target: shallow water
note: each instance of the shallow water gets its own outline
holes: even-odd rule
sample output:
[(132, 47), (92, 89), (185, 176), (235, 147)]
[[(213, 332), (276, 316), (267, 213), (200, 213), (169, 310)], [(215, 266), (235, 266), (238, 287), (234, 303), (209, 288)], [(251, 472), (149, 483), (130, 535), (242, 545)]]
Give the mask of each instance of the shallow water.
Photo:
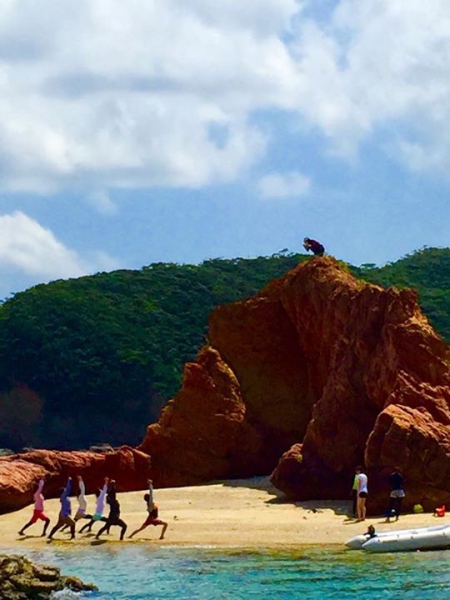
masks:
[[(291, 552), (262, 552), (224, 551), (202, 548), (175, 548), (135, 545), (128, 547), (106, 544), (92, 549), (59, 550), (55, 548), (25, 553), (34, 560), (59, 566), (64, 574), (72, 574), (96, 584), (100, 591), (93, 594), (84, 594), (80, 597), (101, 600), (193, 599), (203, 600), (218, 599), (287, 599), (303, 598), (307, 600), (350, 599), (355, 600), (362, 599), (443, 600), (450, 597), (450, 570), (448, 564), (450, 551), (372, 555), (359, 551), (350, 551), (333, 548), (309, 548)], [(59, 596), (60, 600), (75, 597), (64, 592)]]

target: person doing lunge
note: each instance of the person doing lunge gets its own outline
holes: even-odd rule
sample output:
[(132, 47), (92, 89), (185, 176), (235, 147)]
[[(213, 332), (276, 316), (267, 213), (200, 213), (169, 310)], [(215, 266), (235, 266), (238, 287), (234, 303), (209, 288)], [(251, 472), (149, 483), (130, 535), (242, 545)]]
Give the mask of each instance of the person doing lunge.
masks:
[(107, 498), (107, 502), (109, 505), (110, 509), (108, 517), (104, 526), (100, 529), (95, 537), (98, 539), (106, 530), (108, 533), (111, 526), (119, 526), (121, 529), (120, 540), (123, 540), (127, 528), (127, 524), (120, 518), (120, 504), (117, 499), (116, 484), (114, 480), (112, 480), (108, 489)]
[(105, 476), (103, 487), (95, 492), (97, 498), (96, 503), (96, 507), (94, 515), (87, 515), (85, 516), (91, 520), (87, 523), (81, 528), (79, 533), (83, 533), (85, 531), (91, 532), (93, 524), (98, 521), (107, 522), (107, 519), (103, 515), (108, 488), (109, 478)]
[(61, 489), (61, 494), (60, 499), (61, 507), (59, 515), (58, 521), (51, 531), (48, 537), (51, 540), (54, 534), (65, 525), (69, 526), (71, 534), (71, 539), (74, 539), (75, 535), (75, 521), (71, 517), (71, 506), (70, 495), (72, 488), (72, 480), (70, 476), (67, 482), (66, 487)]
[[(82, 476), (78, 475), (77, 478), (78, 479), (79, 493), (77, 497), (78, 504), (78, 508), (74, 517), (75, 524), (79, 520), (85, 518), (90, 518), (86, 513), (87, 506), (87, 502), (85, 494), (86, 492), (85, 485), (83, 481)], [(64, 531), (69, 525), (64, 525), (61, 531)]]
[(44, 497), (42, 492), (44, 485), (44, 479), (41, 479), (36, 490), (33, 497), (34, 499), (34, 507), (33, 514), (29, 522), (24, 525), (19, 532), (19, 535), (24, 535), (25, 530), (39, 520), (44, 521), (44, 526), (43, 531), (41, 535), (44, 536), (46, 535), (47, 529), (50, 523), (50, 519), (47, 516), (44, 511)]
[(153, 498), (153, 489), (152, 480), (148, 480), (149, 489), (148, 493), (144, 495), (144, 499), (147, 505), (148, 516), (144, 523), (128, 537), (131, 538), (136, 534), (143, 530), (147, 527), (151, 525), (155, 526), (162, 525), (162, 529), (161, 534), (159, 538), (160, 540), (164, 539), (164, 535), (168, 527), (168, 523), (163, 521), (158, 518), (158, 506), (154, 503)]

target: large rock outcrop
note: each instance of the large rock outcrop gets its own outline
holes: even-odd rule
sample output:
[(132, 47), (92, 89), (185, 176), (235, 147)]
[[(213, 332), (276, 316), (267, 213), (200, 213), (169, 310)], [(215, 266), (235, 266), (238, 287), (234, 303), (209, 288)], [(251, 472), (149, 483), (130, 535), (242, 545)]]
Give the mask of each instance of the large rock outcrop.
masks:
[(84, 584), (79, 578), (71, 576), (61, 576), (59, 568), (47, 565), (39, 565), (22, 556), (0, 554), (0, 600), (49, 600), (54, 597), (54, 593), (65, 589), (73, 592), (94, 591), (98, 589), (94, 584)]
[(292, 498), (347, 498), (355, 465), (366, 463), (370, 476), (372, 510), (386, 502), (384, 485), (388, 470), (395, 464), (404, 471), (408, 487), (408, 503), (420, 500), (429, 505), (450, 499), (450, 449), (447, 442), (450, 423), (450, 349), (433, 330), (419, 308), (415, 292), (411, 290), (384, 289), (355, 280), (341, 264), (331, 257), (323, 257), (302, 264), (282, 278), (273, 282), (254, 298), (216, 309), (210, 317), (209, 345), (201, 351), (197, 362), (186, 365), (182, 390), (164, 410), (158, 424), (151, 425), (141, 448), (152, 455), (153, 478), (165, 485), (185, 484), (217, 478), (266, 473), (275, 468), (272, 481)]
[(0, 514), (22, 508), (32, 502), (36, 486), (41, 477), (46, 480), (44, 492), (46, 498), (58, 497), (61, 487), (65, 485), (68, 477), (82, 476), (89, 494), (102, 485), (105, 477), (116, 479), (118, 491), (133, 491), (146, 488), (151, 458), (145, 453), (130, 447), (124, 446), (112, 451), (101, 453), (82, 451), (59, 451), (37, 450), (0, 458)]

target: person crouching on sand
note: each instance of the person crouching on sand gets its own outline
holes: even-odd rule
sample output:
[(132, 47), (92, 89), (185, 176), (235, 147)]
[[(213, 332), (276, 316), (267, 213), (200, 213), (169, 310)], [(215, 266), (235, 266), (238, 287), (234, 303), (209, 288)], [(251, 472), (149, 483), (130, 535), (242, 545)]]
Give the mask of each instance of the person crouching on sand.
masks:
[(162, 525), (162, 529), (160, 537), (160, 540), (164, 539), (164, 535), (168, 527), (168, 523), (163, 521), (158, 518), (158, 509), (157, 505), (153, 501), (153, 490), (152, 481), (150, 480), (148, 481), (149, 489), (148, 493), (144, 495), (144, 499), (147, 505), (147, 510), (149, 514), (147, 518), (140, 528), (139, 528), (128, 537), (131, 538), (136, 534), (151, 525), (155, 526)]
[(117, 526), (121, 527), (120, 540), (123, 540), (127, 528), (127, 524), (120, 518), (120, 504), (117, 498), (116, 485), (114, 480), (111, 480), (107, 495), (107, 502), (110, 507), (110, 511), (108, 517), (104, 526), (100, 529), (95, 537), (99, 539), (100, 535), (106, 531), (110, 532), (109, 531), (111, 526)]
[(48, 537), (51, 540), (54, 534), (65, 525), (69, 526), (71, 534), (71, 538), (69, 539), (74, 539), (75, 535), (75, 521), (71, 517), (71, 506), (70, 495), (72, 487), (72, 480), (70, 476), (67, 482), (66, 487), (61, 489), (61, 494), (60, 499), (61, 507), (59, 515), (58, 521), (51, 531)]
[(47, 529), (50, 523), (50, 519), (47, 516), (44, 511), (44, 497), (42, 493), (44, 485), (44, 479), (40, 479), (37, 489), (33, 497), (34, 499), (34, 507), (33, 514), (29, 522), (25, 524), (19, 532), (19, 535), (24, 535), (24, 531), (33, 524), (40, 520), (44, 521), (44, 526), (43, 531), (41, 535), (44, 536), (46, 535)]

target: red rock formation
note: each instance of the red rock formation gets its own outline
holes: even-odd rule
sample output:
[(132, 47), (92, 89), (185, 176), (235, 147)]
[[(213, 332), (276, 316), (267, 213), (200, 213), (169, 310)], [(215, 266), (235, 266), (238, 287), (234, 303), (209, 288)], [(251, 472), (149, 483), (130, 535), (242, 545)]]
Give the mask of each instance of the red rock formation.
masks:
[(260, 469), (259, 464), (265, 462), (261, 437), (246, 419), (246, 407), (242, 400), (240, 386), (234, 374), (221, 359), (218, 352), (208, 347), (200, 352), (197, 363), (188, 363), (185, 367), (183, 386), (177, 397), (164, 408), (159, 423), (149, 426), (146, 438), (140, 448), (144, 451), (152, 453), (152, 477), (157, 487), (195, 484), (213, 479), (250, 476)]
[(59, 451), (37, 450), (0, 458), (0, 514), (21, 508), (31, 503), (37, 482), (44, 476), (46, 482), (44, 492), (47, 498), (58, 497), (60, 488), (64, 486), (69, 476), (74, 478), (78, 475), (82, 476), (86, 484), (87, 493), (91, 493), (102, 484), (105, 476), (116, 480), (118, 491), (130, 491), (142, 489), (146, 487), (149, 474), (150, 458), (147, 454), (127, 446), (123, 446), (111, 452), (100, 453), (77, 451)]
[[(450, 419), (449, 348), (432, 329), (420, 311), (413, 290), (387, 290), (355, 280), (342, 265), (330, 257), (311, 259), (268, 286), (257, 297), (216, 309), (210, 317), (209, 346), (202, 350), (197, 362), (186, 365), (183, 388), (164, 410), (159, 423), (150, 427), (141, 448), (152, 455), (154, 479), (165, 485), (184, 484), (217, 478), (232, 477), (269, 472), (276, 464), (282, 453), (286, 453), (272, 476), (273, 482), (293, 498), (347, 498), (355, 465), (366, 461), (371, 482), (372, 509), (386, 501), (383, 485), (387, 471), (395, 463), (404, 470), (408, 486), (408, 502), (415, 501), (422, 491), (431, 503), (447, 497), (450, 487), (446, 480), (450, 457), (445, 441)], [(420, 449), (421, 460), (417, 461), (416, 443)]]

